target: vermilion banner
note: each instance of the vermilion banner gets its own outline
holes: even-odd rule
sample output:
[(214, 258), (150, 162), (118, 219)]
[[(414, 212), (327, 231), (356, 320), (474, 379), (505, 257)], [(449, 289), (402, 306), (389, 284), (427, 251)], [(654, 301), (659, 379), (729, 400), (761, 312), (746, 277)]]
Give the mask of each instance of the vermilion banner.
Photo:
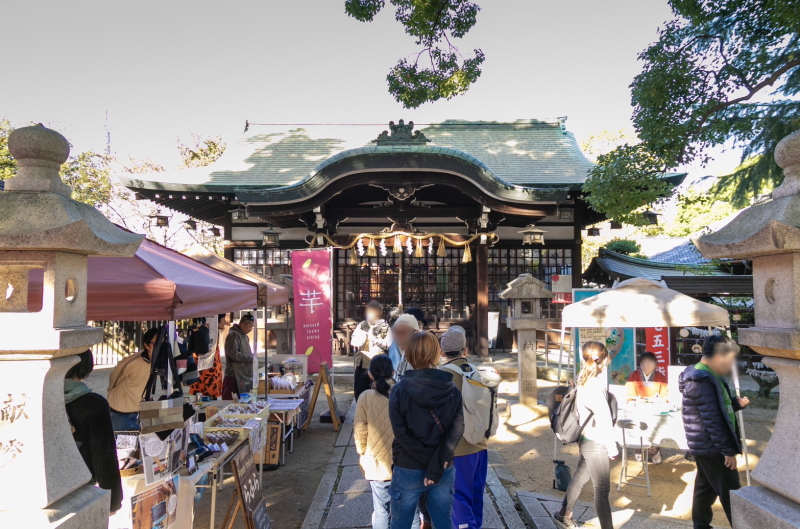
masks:
[(654, 328), (645, 328), (646, 340), (646, 351), (654, 353), (658, 361), (657, 370), (667, 377), (668, 375), (668, 367), (670, 364), (670, 355), (669, 328), (656, 327)]
[(308, 373), (318, 373), (321, 362), (326, 362), (332, 367), (332, 346), (331, 267), (330, 252), (327, 248), (317, 250), (296, 250), (292, 252), (292, 268), (294, 292), (295, 346), (296, 354), (308, 356)]

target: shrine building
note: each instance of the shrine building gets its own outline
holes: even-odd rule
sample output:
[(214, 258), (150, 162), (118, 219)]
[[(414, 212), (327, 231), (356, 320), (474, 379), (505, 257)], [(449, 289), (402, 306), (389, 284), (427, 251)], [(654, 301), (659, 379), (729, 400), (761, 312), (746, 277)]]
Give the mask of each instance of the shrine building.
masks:
[[(506, 123), (453, 121), (422, 125), (400, 121), (388, 125), (263, 125), (248, 123), (245, 135), (210, 166), (127, 177), (122, 182), (144, 199), (222, 227), (226, 258), (269, 278), (291, 273), (291, 249), (332, 246), (334, 267), (333, 297), (335, 328), (342, 337), (362, 316), (364, 303), (375, 298), (387, 307), (420, 308), (434, 331), (457, 323), (468, 329), (475, 352), (485, 354), (490, 346), (489, 313), (506, 314), (507, 302), (498, 296), (509, 281), (524, 273), (532, 274), (560, 293), (581, 286), (581, 229), (602, 219), (584, 202), (581, 187), (592, 167), (562, 119), (524, 120)], [(546, 317), (559, 317), (559, 296), (546, 306)], [(668, 177), (679, 183), (683, 174)]]

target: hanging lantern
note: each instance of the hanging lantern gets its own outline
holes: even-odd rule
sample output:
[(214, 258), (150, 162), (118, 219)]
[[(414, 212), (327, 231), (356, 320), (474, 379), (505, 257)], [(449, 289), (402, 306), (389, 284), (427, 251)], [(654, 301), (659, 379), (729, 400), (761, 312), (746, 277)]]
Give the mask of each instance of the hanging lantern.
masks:
[(377, 252), (374, 239), (370, 238), (368, 247), (367, 248), (366, 255), (369, 257), (375, 257), (377, 256)]
[(213, 227), (209, 229), (209, 231), (214, 237), (218, 237), (221, 235), (221, 231), (220, 230), (218, 227)]
[(380, 252), (381, 256), (386, 257), (387, 253), (387, 247), (386, 249), (385, 239), (381, 239), (379, 245)]
[(443, 237), (440, 237), (440, 241), (439, 245), (437, 249), (437, 256), (440, 257), (446, 257), (446, 251), (444, 239)]
[(412, 239), (409, 235), (406, 240), (406, 245), (408, 256), (412, 256), (414, 249)]
[(523, 245), (534, 244), (544, 244), (544, 235), (545, 231), (536, 228), (534, 224), (530, 224), (523, 230), (519, 232), (523, 235)]
[(356, 251), (355, 247), (350, 250), (349, 260), (349, 264), (352, 265), (358, 265), (358, 262), (359, 264), (357, 249)]
[(164, 228), (168, 227), (171, 216), (166, 215), (162, 214), (160, 210), (157, 210), (152, 214), (148, 216), (151, 220), (151, 226), (155, 227)]
[(240, 204), (236, 209), (230, 210), (232, 220), (247, 220), (249, 215), (248, 214), (247, 207)]
[(592, 237), (596, 237), (600, 236), (600, 229), (595, 227), (593, 227), (587, 229), (587, 236)]
[(423, 246), (422, 241), (421, 239), (417, 239), (415, 254), (415, 257), (420, 258), (424, 257), (424, 250)]
[(560, 208), (558, 213), (559, 215), (559, 219), (569, 221), (573, 220), (574, 214), (574, 210), (571, 208)]
[(196, 221), (190, 219), (185, 221), (184, 222), (184, 228), (187, 230), (192, 231), (196, 231), (197, 227), (197, 225)]
[(401, 236), (399, 234), (394, 236), (394, 240), (393, 251), (396, 254), (402, 253), (403, 249)]
[(658, 225), (658, 218), (660, 214), (655, 212), (651, 210), (648, 210), (641, 214), (644, 220), (647, 225)]
[(622, 224), (616, 221), (610, 221), (610, 229), (615, 230), (617, 230), (622, 229)]
[(262, 231), (262, 246), (267, 247), (278, 247), (279, 245), (280, 233), (275, 230), (272, 225), (268, 225), (268, 229), (266, 231)]
[(464, 252), (462, 258), (462, 263), (468, 263), (472, 261), (471, 251), (470, 247), (467, 243), (465, 246), (464, 244)]

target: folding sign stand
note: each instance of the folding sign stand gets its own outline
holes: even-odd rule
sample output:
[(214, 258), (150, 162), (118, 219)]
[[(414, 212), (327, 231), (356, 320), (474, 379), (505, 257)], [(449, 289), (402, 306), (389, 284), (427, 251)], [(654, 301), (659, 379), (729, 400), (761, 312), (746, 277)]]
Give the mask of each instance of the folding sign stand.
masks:
[(334, 431), (340, 431), (340, 416), (336, 404), (335, 396), (331, 374), (327, 362), (321, 362), (317, 380), (310, 402), (307, 419), (302, 428), (303, 430), (307, 429), (313, 417), (313, 414), (319, 393), (320, 387), (324, 386), (329, 406)]

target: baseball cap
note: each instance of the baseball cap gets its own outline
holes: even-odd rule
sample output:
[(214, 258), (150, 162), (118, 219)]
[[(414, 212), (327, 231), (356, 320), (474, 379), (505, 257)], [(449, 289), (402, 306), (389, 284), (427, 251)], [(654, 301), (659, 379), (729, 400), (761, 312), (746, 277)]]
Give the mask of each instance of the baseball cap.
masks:
[(454, 325), (442, 334), (440, 341), (440, 345), (443, 351), (447, 353), (461, 351), (466, 347), (466, 332), (463, 327)]

